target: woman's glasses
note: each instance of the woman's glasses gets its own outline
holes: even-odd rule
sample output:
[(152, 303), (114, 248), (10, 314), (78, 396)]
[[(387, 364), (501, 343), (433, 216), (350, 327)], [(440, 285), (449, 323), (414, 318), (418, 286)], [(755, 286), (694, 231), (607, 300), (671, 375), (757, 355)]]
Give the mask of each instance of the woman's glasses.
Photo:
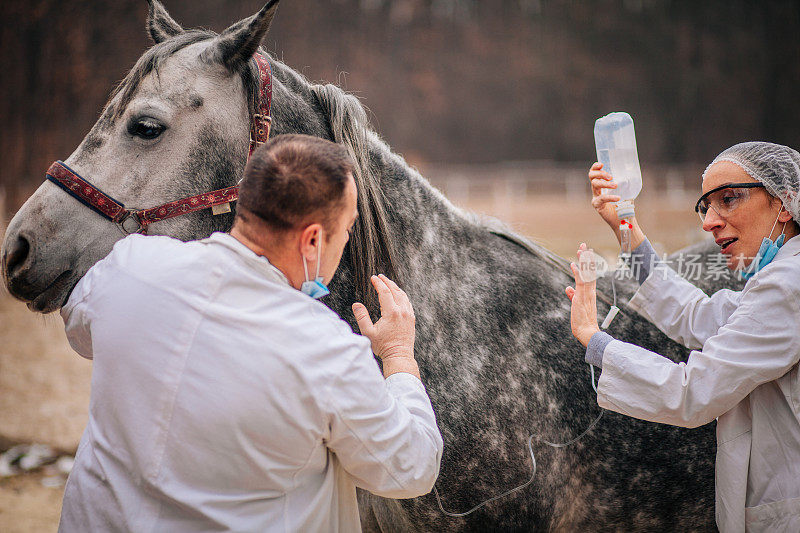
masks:
[(695, 206), (695, 210), (703, 223), (710, 208), (713, 209), (721, 218), (726, 218), (740, 205), (749, 199), (753, 188), (762, 188), (765, 186), (760, 183), (735, 183), (720, 186), (702, 195)]

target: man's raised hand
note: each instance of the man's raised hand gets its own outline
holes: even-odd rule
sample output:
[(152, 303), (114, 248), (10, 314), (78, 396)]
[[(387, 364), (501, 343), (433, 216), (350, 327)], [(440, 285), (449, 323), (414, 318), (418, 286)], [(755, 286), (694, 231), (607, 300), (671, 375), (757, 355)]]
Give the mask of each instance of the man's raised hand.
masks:
[(389, 278), (382, 274), (378, 276), (372, 276), (371, 281), (378, 294), (381, 316), (377, 322), (373, 323), (365, 306), (360, 303), (354, 303), (352, 309), (361, 333), (371, 340), (373, 352), (382, 360), (385, 377), (397, 372), (407, 372), (419, 377), (418, 367), (414, 359), (415, 319), (413, 308), (407, 295)]

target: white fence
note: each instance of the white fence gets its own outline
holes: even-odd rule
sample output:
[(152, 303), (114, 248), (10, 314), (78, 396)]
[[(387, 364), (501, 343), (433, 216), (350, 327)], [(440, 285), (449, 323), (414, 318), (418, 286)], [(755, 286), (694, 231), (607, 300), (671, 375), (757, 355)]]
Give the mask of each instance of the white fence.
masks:
[[(587, 176), (588, 165), (533, 161), (479, 165), (424, 165), (419, 171), (455, 203), (468, 203), (491, 201), (499, 204), (519, 202), (545, 196), (578, 201), (589, 199), (590, 189)], [(702, 166), (649, 166), (643, 170), (643, 196), (656, 196), (672, 205), (685, 207), (699, 196)]]

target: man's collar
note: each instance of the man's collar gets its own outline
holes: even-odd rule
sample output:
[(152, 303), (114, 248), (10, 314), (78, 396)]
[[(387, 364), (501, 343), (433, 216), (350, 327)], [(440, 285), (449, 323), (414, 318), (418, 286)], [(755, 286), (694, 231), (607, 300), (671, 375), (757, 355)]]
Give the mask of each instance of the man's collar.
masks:
[(221, 232), (215, 232), (209, 237), (200, 242), (202, 242), (221, 245), (235, 252), (254, 268), (264, 273), (267, 278), (276, 282), (291, 286), (287, 278), (283, 272), (269, 262), (266, 257), (258, 255), (248, 247), (230, 234)]

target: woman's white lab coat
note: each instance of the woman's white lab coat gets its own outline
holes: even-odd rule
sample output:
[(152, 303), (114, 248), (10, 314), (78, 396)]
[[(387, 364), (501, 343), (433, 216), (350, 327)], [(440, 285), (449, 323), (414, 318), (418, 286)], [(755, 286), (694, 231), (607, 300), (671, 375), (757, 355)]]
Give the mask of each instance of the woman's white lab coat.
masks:
[(641, 419), (693, 428), (717, 419), (716, 520), (722, 533), (748, 531), (800, 531), (800, 378), (797, 373), (800, 347), (800, 237), (788, 240), (771, 263), (754, 276), (740, 292), (723, 289), (710, 297), (668, 268), (655, 269), (629, 304), (673, 339), (694, 350), (686, 363), (677, 364), (643, 348), (615, 340), (605, 348), (598, 390), (599, 406)]

